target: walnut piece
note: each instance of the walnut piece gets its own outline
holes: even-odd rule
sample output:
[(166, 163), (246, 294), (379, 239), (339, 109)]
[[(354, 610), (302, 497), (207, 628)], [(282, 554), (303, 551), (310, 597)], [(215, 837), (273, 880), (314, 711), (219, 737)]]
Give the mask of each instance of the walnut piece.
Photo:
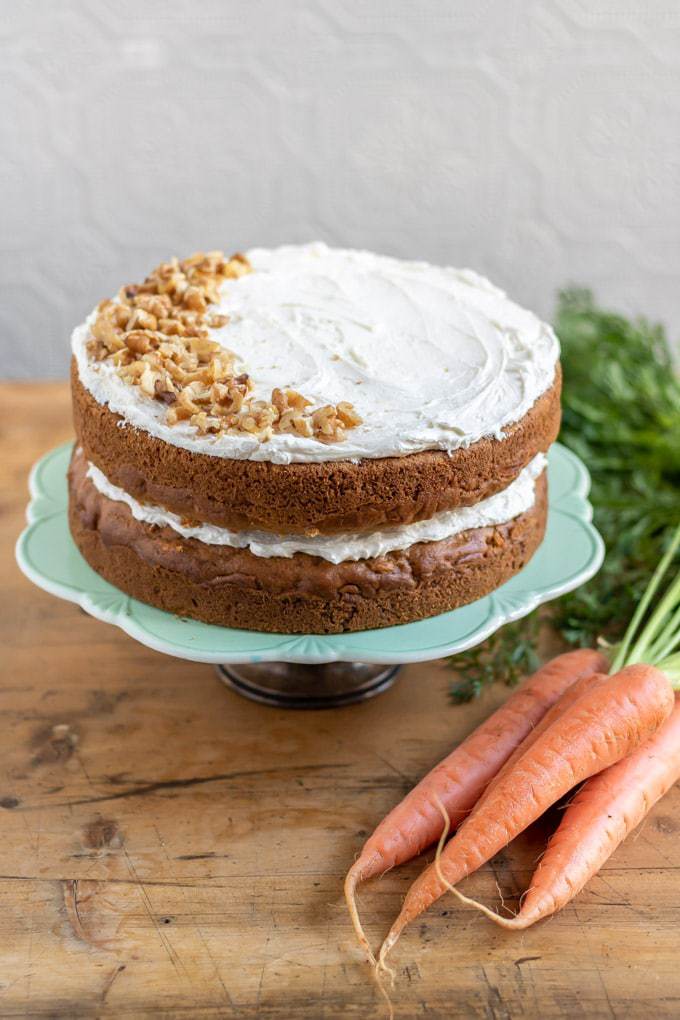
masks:
[(220, 288), (224, 280), (236, 280), (253, 270), (246, 257), (238, 253), (227, 259), (221, 251), (199, 252), (181, 261), (175, 258), (156, 267), (143, 283), (123, 286), (116, 300), (101, 301), (86, 349), (95, 361), (111, 360), (122, 379), (165, 406), (165, 421), (170, 425), (186, 421), (202, 435), (249, 434), (266, 443), (275, 433), (290, 433), (328, 443), (342, 442), (346, 431), (363, 422), (350, 402), (341, 402), (311, 410), (312, 402), (293, 389), (274, 388), (269, 401), (253, 399), (251, 377), (246, 373), (236, 373), (236, 356), (212, 339), (210, 330), (228, 326), (228, 316), (210, 310), (210, 306), (219, 302)]

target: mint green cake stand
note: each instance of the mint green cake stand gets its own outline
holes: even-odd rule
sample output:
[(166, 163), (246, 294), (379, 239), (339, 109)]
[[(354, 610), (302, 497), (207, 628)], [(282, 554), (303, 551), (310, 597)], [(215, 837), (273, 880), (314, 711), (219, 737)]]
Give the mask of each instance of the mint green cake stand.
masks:
[(116, 625), (137, 640), (155, 650), (183, 659), (215, 664), (223, 679), (242, 693), (261, 702), (289, 707), (333, 707), (372, 697), (391, 684), (398, 665), (445, 657), (479, 644), (502, 625), (526, 615), (539, 605), (583, 584), (600, 568), (604, 552), (602, 540), (591, 522), (592, 510), (588, 501), (589, 475), (579, 458), (557, 443), (549, 453), (549, 516), (546, 536), (539, 550), (524, 569), (495, 592), (467, 606), (423, 621), (383, 629), (336, 635), (283, 635), (224, 628), (181, 618), (139, 602), (106, 582), (88, 566), (75, 546), (68, 529), (66, 472), (73, 444), (67, 443), (44, 455), (33, 468), (29, 483), (31, 499), (27, 512), (28, 523), (16, 546), (17, 563), (28, 578), (43, 590), (76, 603), (99, 620)]

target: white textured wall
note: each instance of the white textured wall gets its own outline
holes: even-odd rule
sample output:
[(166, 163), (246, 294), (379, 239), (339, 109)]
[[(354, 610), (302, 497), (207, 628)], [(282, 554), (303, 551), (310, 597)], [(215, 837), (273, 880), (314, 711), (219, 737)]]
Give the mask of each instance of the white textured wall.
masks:
[(544, 315), (551, 314), (556, 289), (570, 280), (589, 284), (607, 304), (663, 320), (674, 338), (680, 333), (680, 0), (51, 0), (0, 0), (0, 286), (0, 343), (3, 347), (2, 375), (21, 376), (64, 374), (70, 330), (98, 300), (168, 255), (206, 247), (234, 248), (312, 239), (475, 267)]

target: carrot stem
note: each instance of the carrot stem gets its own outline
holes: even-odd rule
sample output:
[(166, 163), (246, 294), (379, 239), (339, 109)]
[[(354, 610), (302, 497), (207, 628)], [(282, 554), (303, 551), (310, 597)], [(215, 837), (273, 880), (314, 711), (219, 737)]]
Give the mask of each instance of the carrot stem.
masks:
[(668, 678), (675, 691), (680, 691), (680, 653), (677, 653), (663, 660), (658, 664), (658, 668), (661, 669)]
[[(646, 652), (651, 642), (664, 625), (667, 618), (677, 605), (680, 598), (680, 574), (673, 581), (650, 618), (648, 622), (627, 656), (626, 664), (643, 661)], [(677, 536), (680, 538), (680, 529)]]
[[(671, 562), (680, 541), (680, 526), (678, 526), (666, 552), (660, 561), (642, 597), (619, 646), (611, 666), (611, 672), (614, 673), (621, 669), (624, 665), (636, 660), (629, 659), (628, 655), (633, 639), (657, 589)], [(634, 652), (642, 637), (646, 634), (646, 627), (633, 649)]]
[(680, 604), (675, 612), (671, 617), (667, 625), (649, 650), (649, 654), (654, 656), (656, 660), (661, 661), (671, 654), (680, 644)]

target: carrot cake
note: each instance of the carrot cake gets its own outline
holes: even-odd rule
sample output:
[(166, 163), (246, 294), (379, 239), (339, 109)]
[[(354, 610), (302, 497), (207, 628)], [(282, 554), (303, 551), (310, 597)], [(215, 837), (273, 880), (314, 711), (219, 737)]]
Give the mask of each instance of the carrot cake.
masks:
[(129, 595), (173, 613), (220, 625), (288, 633), (331, 633), (400, 624), (453, 609), (492, 591), (528, 563), (543, 537), (547, 510), (546, 453), (558, 433), (560, 414), (559, 346), (552, 330), (476, 273), (311, 243), (226, 257), (215, 251), (161, 264), (140, 284), (125, 285), (115, 298), (103, 301), (73, 334), (72, 389), (77, 440), (69, 475), (71, 532), (81, 552), (94, 569)]

